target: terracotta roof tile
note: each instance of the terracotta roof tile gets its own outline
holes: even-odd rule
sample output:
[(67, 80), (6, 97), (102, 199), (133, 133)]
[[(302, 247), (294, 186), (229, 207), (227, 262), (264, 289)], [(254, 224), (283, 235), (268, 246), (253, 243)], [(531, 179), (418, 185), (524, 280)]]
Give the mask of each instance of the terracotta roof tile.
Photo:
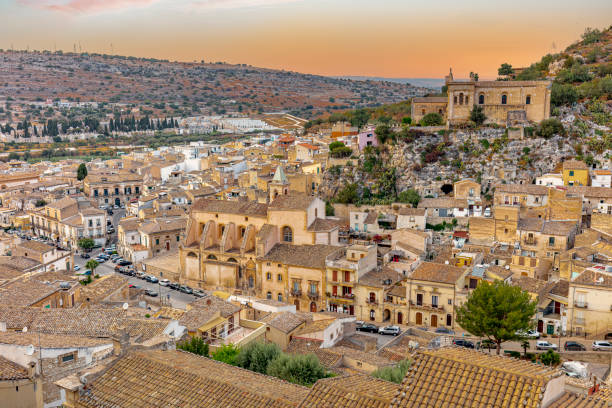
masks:
[(455, 284), (460, 277), (465, 273), (465, 270), (461, 268), (444, 264), (427, 262), (423, 262), (415, 269), (409, 277), (409, 279), (450, 284)]
[(384, 408), (388, 407), (399, 386), (396, 384), (362, 374), (355, 374), (346, 376), (320, 380), (315, 384), (304, 401), (300, 404), (299, 408), (339, 408), (343, 407), (360, 408)]
[(5, 358), (0, 356), (0, 381), (6, 381), (24, 379), (30, 378), (29, 377), (27, 369)]

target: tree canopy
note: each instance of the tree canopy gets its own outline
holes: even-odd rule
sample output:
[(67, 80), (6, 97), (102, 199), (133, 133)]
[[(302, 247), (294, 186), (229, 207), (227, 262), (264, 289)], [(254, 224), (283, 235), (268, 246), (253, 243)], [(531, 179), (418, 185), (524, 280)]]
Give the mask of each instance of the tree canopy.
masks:
[(473, 335), (487, 338), (497, 344), (497, 353), (500, 353), (502, 342), (518, 339), (517, 331), (526, 331), (532, 327), (532, 320), (536, 310), (536, 302), (531, 300), (530, 295), (518, 287), (499, 281), (491, 284), (487, 282), (481, 282), (469, 296), (466, 302), (457, 309), (457, 322), (464, 329)]
[(81, 163), (78, 168), (77, 171), (77, 180), (81, 181), (87, 176), (88, 172), (85, 163)]
[(275, 343), (268, 343), (252, 342), (243, 348), (237, 356), (236, 361), (237, 366), (266, 375), (269, 363), (281, 355), (281, 350)]
[(404, 203), (408, 203), (412, 204), (412, 206), (416, 208), (421, 199), (421, 198), (417, 191), (413, 189), (409, 189), (403, 191), (398, 194), (398, 201)]
[(506, 63), (502, 63), (500, 67), (499, 69), (498, 67), (498, 75), (503, 76), (505, 76), (510, 75), (514, 73), (514, 70), (511, 64)]
[(320, 363), (317, 357), (313, 354), (301, 355), (303, 354), (294, 355), (282, 354), (277, 358), (269, 363), (267, 374), (274, 376), (289, 382), (306, 386), (311, 386), (318, 380), (329, 376), (325, 368)]
[(89, 238), (83, 238), (78, 240), (77, 245), (81, 248), (85, 250), (89, 250), (93, 248), (95, 245), (95, 243), (93, 239)]

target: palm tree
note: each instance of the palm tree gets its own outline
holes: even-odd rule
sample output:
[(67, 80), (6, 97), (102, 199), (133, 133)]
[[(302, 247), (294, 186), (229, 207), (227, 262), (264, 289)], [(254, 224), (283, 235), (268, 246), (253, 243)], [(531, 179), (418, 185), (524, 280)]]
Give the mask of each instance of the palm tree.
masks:
[(530, 347), (530, 343), (529, 340), (525, 339), (524, 338), (521, 342), (521, 348), (523, 348), (524, 352), (524, 357), (526, 357), (527, 351)]
[(86, 267), (91, 270), (92, 277), (93, 276), (95, 275), (95, 270), (99, 265), (99, 264), (96, 260), (92, 259), (91, 259), (86, 263)]

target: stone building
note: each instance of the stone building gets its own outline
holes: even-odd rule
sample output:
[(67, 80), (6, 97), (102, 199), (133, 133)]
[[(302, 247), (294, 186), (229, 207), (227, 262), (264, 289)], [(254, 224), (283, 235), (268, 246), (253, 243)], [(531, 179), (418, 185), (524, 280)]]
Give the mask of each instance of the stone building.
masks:
[(84, 181), (84, 191), (85, 195), (97, 201), (99, 205), (116, 205), (127, 204), (133, 198), (137, 198), (143, 191), (143, 177), (138, 174), (126, 172), (111, 174), (89, 174)]
[(527, 122), (539, 122), (550, 117), (550, 107), (551, 81), (477, 81), (472, 78), (468, 80), (459, 80), (454, 78), (451, 70), (446, 78), (447, 96), (443, 98), (437, 97), (415, 98), (412, 107), (412, 120), (417, 123), (425, 115), (433, 112), (442, 114), (446, 121), (451, 126), (469, 122), (471, 112), (474, 106), (481, 106), (486, 117), (486, 123), (494, 123), (511, 126), (517, 124)]

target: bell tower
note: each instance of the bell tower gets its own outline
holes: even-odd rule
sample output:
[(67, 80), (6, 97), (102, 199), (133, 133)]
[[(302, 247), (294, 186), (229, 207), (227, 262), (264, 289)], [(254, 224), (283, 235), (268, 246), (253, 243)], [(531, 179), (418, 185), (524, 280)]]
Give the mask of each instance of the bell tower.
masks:
[(280, 195), (287, 195), (289, 191), (289, 183), (284, 171), (282, 167), (279, 165), (276, 170), (273, 178), (269, 186), (269, 202), (275, 201), (273, 200)]

